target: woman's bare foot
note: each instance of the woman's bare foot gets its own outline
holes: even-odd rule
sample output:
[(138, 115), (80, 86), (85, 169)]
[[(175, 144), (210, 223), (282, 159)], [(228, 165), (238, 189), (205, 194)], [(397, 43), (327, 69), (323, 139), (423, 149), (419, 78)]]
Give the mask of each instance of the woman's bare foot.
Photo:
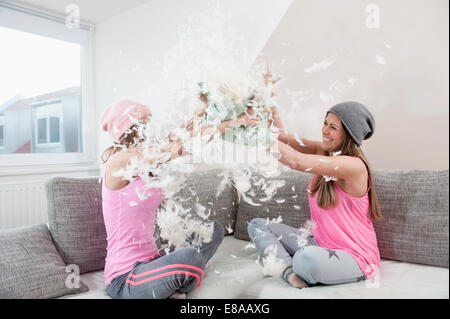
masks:
[(293, 273), (289, 275), (288, 280), (288, 281), (293, 287), (300, 288), (308, 287), (309, 285), (299, 277), (296, 273), (292, 272)]
[(169, 295), (169, 299), (186, 299), (186, 294), (184, 293), (177, 292), (173, 293), (170, 297)]

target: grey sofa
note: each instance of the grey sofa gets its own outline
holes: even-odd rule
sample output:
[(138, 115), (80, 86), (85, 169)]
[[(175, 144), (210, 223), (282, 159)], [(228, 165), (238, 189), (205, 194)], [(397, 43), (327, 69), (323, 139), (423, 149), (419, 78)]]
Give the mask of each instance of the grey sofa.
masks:
[[(449, 298), (449, 258), (449, 209), (448, 170), (410, 171), (374, 171), (374, 184), (384, 218), (378, 222), (374, 223), (381, 257), (380, 274), (373, 279), (350, 284), (330, 286), (319, 285), (303, 289), (292, 288), (279, 277), (265, 277), (258, 261), (258, 253), (248, 240), (247, 223), (253, 218), (257, 217), (273, 219), (281, 216), (284, 223), (300, 228), (309, 217), (309, 207), (305, 189), (313, 175), (290, 170), (282, 172), (280, 176), (269, 178), (265, 180), (285, 180), (285, 185), (279, 189), (271, 201), (255, 206), (242, 199), (231, 183), (217, 197), (220, 181), (220, 171), (210, 170), (192, 174), (177, 196), (185, 208), (198, 202), (211, 210), (210, 219), (220, 221), (227, 230), (225, 239), (212, 259), (205, 273), (205, 278), (200, 287), (190, 293), (188, 297), (194, 299), (234, 299), (263, 298), (267, 299), (348, 298)], [(21, 256), (16, 246), (23, 247), (24, 238), (28, 238), (34, 260), (30, 262), (30, 253), (23, 261), (29, 272), (42, 270), (42, 263), (50, 263), (54, 269), (52, 283), (36, 283), (34, 291), (27, 293), (21, 291), (20, 283), (25, 281), (15, 271), (10, 280), (2, 278), (5, 289), (0, 284), (0, 298), (108, 298), (103, 280), (103, 271), (107, 243), (101, 208), (101, 184), (98, 178), (77, 179), (71, 178), (53, 178), (46, 183), (49, 214), (48, 230), (40, 225), (30, 226), (16, 230), (0, 231), (0, 253)], [(1, 255), (0, 273), (9, 271), (11, 276), (11, 263)], [(262, 189), (256, 189), (251, 195), (256, 200), (261, 195)], [(38, 244), (29, 237), (46, 237)], [(44, 245), (49, 246), (44, 250), (38, 251)], [(258, 179), (256, 171), (253, 178)]]

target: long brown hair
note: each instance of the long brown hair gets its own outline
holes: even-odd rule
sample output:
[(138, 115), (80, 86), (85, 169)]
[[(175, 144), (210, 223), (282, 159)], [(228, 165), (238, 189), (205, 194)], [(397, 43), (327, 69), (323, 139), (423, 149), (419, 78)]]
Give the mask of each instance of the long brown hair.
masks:
[[(138, 139), (138, 135), (137, 134), (138, 130), (134, 128), (137, 125), (134, 125), (131, 129), (122, 135), (119, 139), (117, 143), (107, 148), (102, 154), (101, 159), (104, 165), (107, 162), (110, 157), (111, 156), (118, 151), (122, 149), (122, 148), (123, 147), (128, 148), (132, 147), (136, 145)], [(119, 145), (123, 146), (122, 147), (120, 147)]]
[[(343, 127), (345, 134), (340, 155), (356, 156), (362, 159), (367, 167), (369, 179), (371, 187), (369, 191), (370, 205), (371, 214), (370, 215), (371, 219), (377, 221), (382, 219), (382, 215), (380, 210), (377, 195), (374, 186), (373, 187), (372, 171), (368, 161), (361, 148), (353, 140), (345, 128)], [(334, 187), (333, 183), (328, 182), (320, 175), (315, 175), (310, 191), (314, 195), (318, 190), (317, 202), (318, 206), (325, 209), (332, 207), (336, 207), (338, 203), (338, 199), (335, 187)], [(331, 152), (327, 152), (329, 157)]]

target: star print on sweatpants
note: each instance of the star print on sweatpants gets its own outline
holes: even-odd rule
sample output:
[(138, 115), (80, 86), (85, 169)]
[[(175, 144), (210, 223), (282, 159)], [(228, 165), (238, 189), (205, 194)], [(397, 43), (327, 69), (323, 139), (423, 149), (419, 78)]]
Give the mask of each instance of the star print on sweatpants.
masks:
[(366, 278), (363, 274), (363, 276), (361, 276), (357, 278), (357, 282), (367, 279)]
[(327, 249), (329, 253), (329, 259), (334, 256), (340, 260), (340, 259), (337, 255), (335, 250)]

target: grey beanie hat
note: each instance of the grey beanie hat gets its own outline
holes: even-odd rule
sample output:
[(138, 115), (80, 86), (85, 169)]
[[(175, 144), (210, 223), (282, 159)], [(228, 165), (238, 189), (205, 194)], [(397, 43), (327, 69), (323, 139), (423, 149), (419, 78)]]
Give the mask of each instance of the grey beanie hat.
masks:
[(346, 129), (354, 141), (360, 146), (362, 145), (362, 140), (365, 140), (369, 138), (373, 135), (375, 127), (375, 122), (373, 117), (369, 110), (362, 104), (357, 102), (351, 101), (343, 102), (335, 105), (328, 110), (327, 114), (331, 112), (337, 116), (341, 121), (343, 125)]

